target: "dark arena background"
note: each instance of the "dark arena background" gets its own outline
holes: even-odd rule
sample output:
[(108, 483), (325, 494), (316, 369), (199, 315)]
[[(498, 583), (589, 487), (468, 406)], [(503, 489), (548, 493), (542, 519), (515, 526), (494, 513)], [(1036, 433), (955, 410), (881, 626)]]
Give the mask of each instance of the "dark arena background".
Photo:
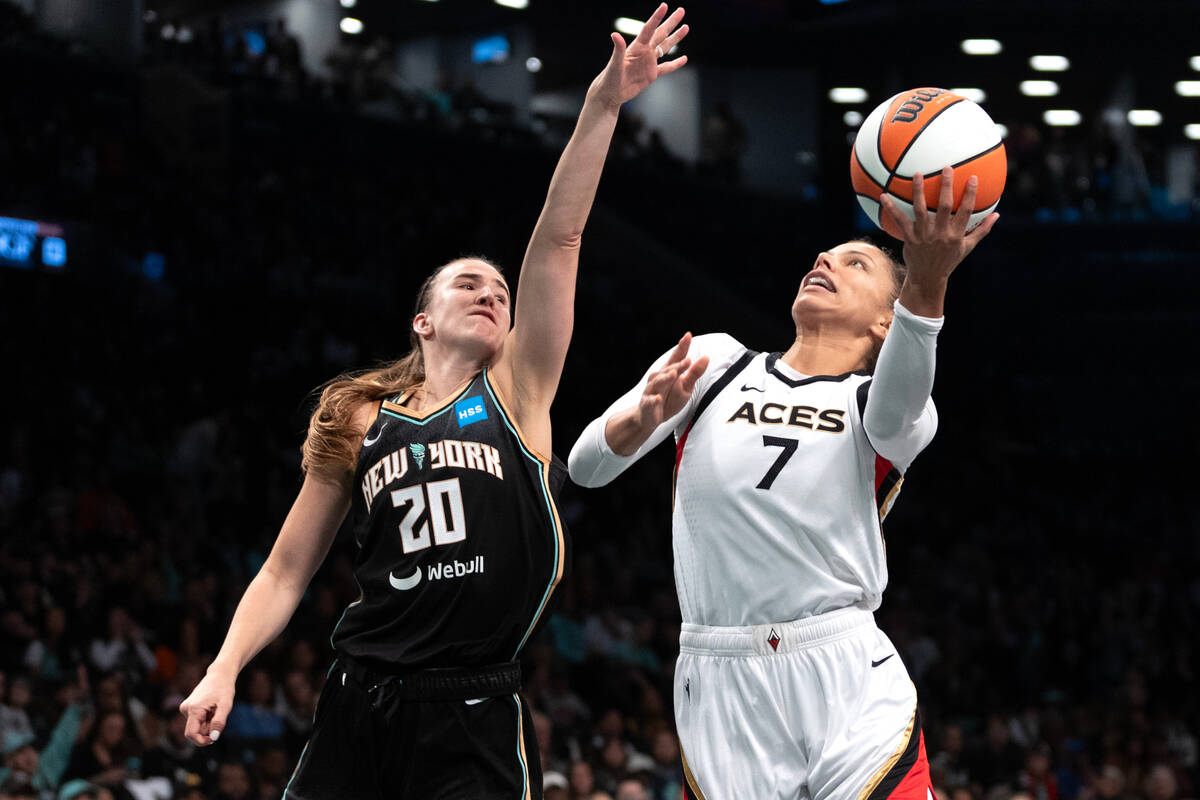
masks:
[[(553, 169), (618, 17), (647, 18), (647, 2), (425, 0), (24, 0), (0, 3), (0, 345), (5, 376), (0, 397), (0, 735), (5, 749), (0, 798), (278, 798), (305, 741), (330, 657), (329, 632), (357, 591), (348, 536), (339, 538), (286, 631), (243, 672), (227, 735), (203, 751), (184, 744), (179, 707), (219, 647), (236, 603), (265, 558), (300, 484), (299, 451), (317, 385), (340, 372), (404, 354), (415, 289), (432, 268), (462, 254), (487, 254), (515, 277)], [(1200, 533), (1196, 489), (1199, 303), (1200, 4), (1193, 2), (885, 2), (881, 0), (701, 0), (687, 5), (689, 64), (625, 108), (583, 242), (574, 339), (553, 412), (557, 453), (685, 331), (727, 331), (755, 349), (783, 350), (791, 343), (790, 300), (818, 250), (871, 231), (849, 188), (848, 147), (860, 119), (891, 93), (920, 85), (971, 89), (1005, 132), (1010, 171), (998, 226), (952, 278), (934, 393), (941, 419), (938, 437), (914, 465), (885, 528), (891, 579), (878, 616), (916, 681), (938, 800), (1171, 800), (1200, 794), (1196, 647), (1200, 639)], [(525, 693), (534, 706), (549, 798), (677, 800), (681, 771), (669, 690), (679, 629), (669, 542), (672, 450), (664, 445), (607, 489), (567, 488), (560, 507), (574, 539), (573, 568), (523, 659)], [(21, 770), (31, 746), (55, 781), (31, 788)]]

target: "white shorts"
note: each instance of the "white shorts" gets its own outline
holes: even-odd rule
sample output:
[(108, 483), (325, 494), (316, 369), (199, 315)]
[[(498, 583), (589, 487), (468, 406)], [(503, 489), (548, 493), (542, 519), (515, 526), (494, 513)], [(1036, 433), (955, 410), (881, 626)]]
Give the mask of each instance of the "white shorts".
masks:
[(685, 795), (691, 800), (877, 800), (902, 797), (908, 800), (931, 799), (928, 765), (916, 710), (916, 691), (891, 641), (876, 627), (872, 613), (852, 608), (791, 622), (745, 627), (710, 627), (684, 623), (681, 630), (681, 650), (675, 675), (674, 702), (685, 770)]

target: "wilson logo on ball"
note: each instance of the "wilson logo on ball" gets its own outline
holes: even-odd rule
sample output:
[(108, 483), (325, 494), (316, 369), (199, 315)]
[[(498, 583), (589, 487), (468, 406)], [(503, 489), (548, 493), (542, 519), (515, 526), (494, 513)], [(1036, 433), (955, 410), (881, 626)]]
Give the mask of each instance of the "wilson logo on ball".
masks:
[(891, 121), (896, 122), (910, 123), (917, 120), (925, 105), (940, 95), (945, 94), (945, 90), (939, 89), (921, 89), (913, 93), (897, 110)]
[[(978, 226), (997, 206), (1004, 187), (1007, 169), (1006, 155), (998, 127), (979, 105), (946, 89), (921, 87), (894, 95), (874, 109), (863, 123), (856, 136), (850, 159), (851, 183), (861, 206), (873, 222), (893, 237), (902, 238), (902, 232), (889, 215), (882, 213), (880, 199), (886, 191), (900, 210), (912, 219), (915, 202), (935, 212), (941, 189), (941, 169), (946, 166), (954, 167), (953, 208), (958, 209), (970, 175), (978, 176), (977, 196), (968, 227)], [(913, 178), (917, 173), (924, 177), (924, 198), (913, 200)]]

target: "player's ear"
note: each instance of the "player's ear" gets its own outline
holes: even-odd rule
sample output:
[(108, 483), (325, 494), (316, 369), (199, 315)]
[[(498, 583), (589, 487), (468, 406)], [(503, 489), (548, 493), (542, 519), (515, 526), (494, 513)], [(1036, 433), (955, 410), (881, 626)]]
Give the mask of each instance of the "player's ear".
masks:
[(881, 314), (871, 326), (871, 336), (879, 342), (883, 341), (887, 334), (894, 318), (894, 313), (890, 307), (885, 313)]
[(412, 324), (412, 328), (420, 338), (426, 338), (432, 335), (433, 331), (433, 326), (431, 320), (426, 312), (420, 312), (414, 318)]

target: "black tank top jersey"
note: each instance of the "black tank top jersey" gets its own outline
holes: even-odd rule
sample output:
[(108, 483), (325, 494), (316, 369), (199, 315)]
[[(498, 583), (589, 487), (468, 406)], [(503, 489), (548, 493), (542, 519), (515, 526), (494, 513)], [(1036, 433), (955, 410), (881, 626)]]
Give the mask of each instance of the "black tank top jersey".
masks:
[(550, 464), (531, 451), (484, 370), (443, 404), (420, 415), (405, 408), (406, 395), (381, 402), (379, 415), (362, 442), (353, 490), (352, 523), (359, 549), (354, 570), (362, 595), (346, 609), (332, 636), (334, 650), (386, 671), (457, 666), (470, 667), (514, 660), (543, 615), (568, 562), (566, 531), (559, 518), (554, 499), (566, 476), (565, 466), (556, 458)]

